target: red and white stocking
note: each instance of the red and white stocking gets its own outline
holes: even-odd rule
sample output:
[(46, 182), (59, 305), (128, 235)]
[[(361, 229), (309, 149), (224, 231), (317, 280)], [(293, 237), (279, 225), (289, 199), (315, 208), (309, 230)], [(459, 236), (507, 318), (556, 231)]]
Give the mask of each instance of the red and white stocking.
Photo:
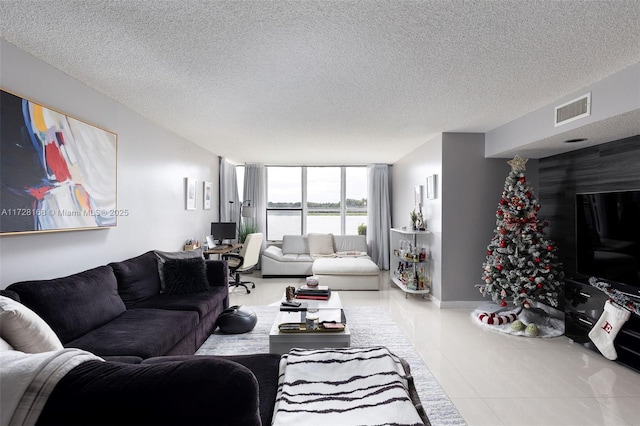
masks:
[(613, 304), (608, 299), (605, 304), (603, 313), (593, 328), (589, 333), (589, 337), (594, 343), (601, 353), (608, 359), (613, 360), (617, 359), (617, 353), (614, 347), (614, 341), (617, 334), (623, 325), (630, 317), (630, 312)]

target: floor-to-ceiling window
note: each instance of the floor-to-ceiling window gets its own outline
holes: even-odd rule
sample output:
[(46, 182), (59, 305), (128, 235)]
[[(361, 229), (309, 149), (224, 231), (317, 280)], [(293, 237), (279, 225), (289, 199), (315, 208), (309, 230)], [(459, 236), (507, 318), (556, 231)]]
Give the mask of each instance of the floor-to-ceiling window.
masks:
[(367, 222), (366, 202), (367, 186), (367, 172), (364, 166), (267, 166), (267, 239), (271, 241), (281, 240), (283, 235), (294, 234), (301, 235), (310, 233), (357, 234)]

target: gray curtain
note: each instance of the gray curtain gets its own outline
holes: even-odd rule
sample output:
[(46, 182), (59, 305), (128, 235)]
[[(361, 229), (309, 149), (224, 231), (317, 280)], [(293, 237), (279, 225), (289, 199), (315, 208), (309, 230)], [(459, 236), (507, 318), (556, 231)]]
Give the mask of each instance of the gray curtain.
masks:
[[(245, 203), (255, 208), (255, 218), (243, 218), (243, 220), (252, 220), (257, 226), (257, 230), (265, 235), (265, 238), (263, 239), (261, 251), (267, 248), (266, 233), (266, 167), (262, 164), (245, 164), (244, 169), (244, 186), (243, 191)], [(256, 269), (261, 269), (260, 263)]]
[(367, 213), (368, 217), (367, 234), (367, 244), (372, 260), (377, 264), (380, 269), (389, 270), (390, 254), (390, 231), (391, 223), (389, 193), (389, 178), (388, 165), (384, 164), (368, 165), (368, 186)]
[(240, 202), (238, 192), (236, 172), (236, 166), (225, 159), (225, 158), (220, 157), (219, 174), (219, 217), (221, 222), (238, 222)]

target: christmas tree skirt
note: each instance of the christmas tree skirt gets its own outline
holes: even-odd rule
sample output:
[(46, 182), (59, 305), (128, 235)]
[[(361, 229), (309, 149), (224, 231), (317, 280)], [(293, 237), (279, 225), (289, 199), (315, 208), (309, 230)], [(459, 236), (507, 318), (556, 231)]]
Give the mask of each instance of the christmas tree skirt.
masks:
[(563, 335), (565, 328), (564, 319), (559, 311), (555, 310), (551, 311), (547, 306), (540, 304), (538, 309), (531, 309), (517, 308), (493, 312), (489, 309), (478, 308), (471, 313), (472, 320), (477, 324), (490, 330), (507, 334), (529, 337), (549, 338)]

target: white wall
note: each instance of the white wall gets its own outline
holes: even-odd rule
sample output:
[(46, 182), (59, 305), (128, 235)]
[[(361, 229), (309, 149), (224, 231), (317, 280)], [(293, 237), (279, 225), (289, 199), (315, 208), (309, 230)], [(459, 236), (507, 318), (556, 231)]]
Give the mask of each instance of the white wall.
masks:
[[(111, 229), (41, 233), (0, 237), (0, 289), (16, 281), (59, 277), (114, 261), (126, 259), (153, 249), (172, 251), (181, 250), (185, 240), (192, 238), (203, 239), (209, 232), (210, 222), (218, 219), (218, 157), (194, 144), (172, 133), (74, 79), (0, 39), (0, 85), (3, 89), (114, 132), (118, 134), (118, 209), (128, 209), (130, 215), (119, 218), (117, 227)], [(198, 206), (196, 211), (185, 211), (185, 176), (198, 179)], [(202, 210), (202, 182), (206, 180), (214, 183), (213, 206), (211, 210)]]
[[(442, 255), (441, 251), (442, 240), (442, 135), (438, 135), (395, 163), (391, 169), (392, 173), (392, 227), (401, 228), (405, 226), (410, 229), (410, 212), (415, 208), (414, 195), (414, 187), (421, 184), (426, 195), (426, 177), (436, 173), (436, 189), (437, 199), (427, 200), (425, 194), (423, 201), (423, 215), (426, 221), (428, 231), (432, 234), (425, 237), (430, 247), (433, 263), (430, 269), (432, 280), (432, 295), (437, 299), (441, 299), (441, 287), (442, 283), (441, 270)], [(398, 266), (391, 264), (389, 268), (394, 269)]]

